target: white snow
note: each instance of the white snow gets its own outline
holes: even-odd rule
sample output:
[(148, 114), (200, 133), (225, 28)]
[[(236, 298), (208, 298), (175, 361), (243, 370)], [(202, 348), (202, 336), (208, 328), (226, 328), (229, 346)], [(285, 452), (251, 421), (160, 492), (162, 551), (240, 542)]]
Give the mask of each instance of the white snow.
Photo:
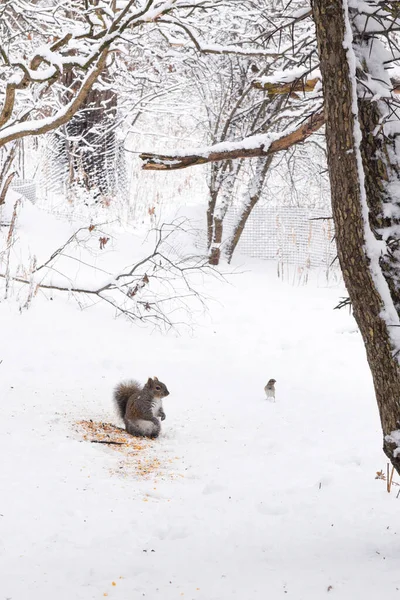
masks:
[(293, 19), (300, 19), (304, 17), (311, 12), (308, 6), (307, 6), (300, 9), (293, 11), (292, 16)]
[[(273, 75), (268, 76), (264, 76), (257, 79), (261, 84), (272, 83), (291, 83), (303, 77), (309, 73), (309, 68), (303, 67), (297, 67), (292, 69), (278, 70), (274, 71)], [(312, 77), (320, 77), (319, 70), (314, 70)]]
[[(17, 300), (0, 304), (3, 342), (0, 353), (2, 416), (0, 424), (0, 548), (2, 596), (16, 600), (84, 600), (107, 597), (115, 599), (212, 600), (287, 598), (319, 600), (327, 595), (344, 600), (399, 597), (397, 476), (390, 496), (376, 472), (386, 468), (377, 408), (362, 341), (348, 312), (332, 310), (345, 292), (341, 287), (322, 288), (311, 278), (304, 288), (283, 283), (267, 263), (238, 259), (228, 281), (204, 280), (204, 291), (215, 299), (193, 332), (162, 334), (114, 319), (102, 304), (82, 311), (63, 295), (38, 293), (29, 310), (20, 312)], [(145, 381), (155, 374), (172, 392), (164, 402), (166, 417), (159, 440), (147, 442), (138, 459), (160, 465), (147, 477), (137, 474), (137, 459), (126, 460), (115, 448), (83, 441), (74, 424), (82, 418), (121, 425), (112, 405), (112, 391), (117, 382), (132, 377)], [(50, 239), (43, 235), (34, 210), (20, 215), (21, 244), (27, 230), (42, 240), (38, 258), (55, 234), (64, 240), (67, 226), (46, 228)], [(276, 403), (266, 400), (263, 388), (270, 378), (276, 378)]]
[(395, 430), (390, 433), (390, 434), (385, 436), (385, 438), (387, 442), (396, 444), (397, 446), (393, 453), (394, 457), (398, 456), (400, 453), (400, 430)]
[[(169, 156), (183, 157), (190, 156), (197, 156), (207, 158), (213, 153), (232, 152), (237, 150), (262, 148), (264, 152), (267, 152), (270, 145), (275, 141), (292, 133), (296, 128), (296, 126), (289, 126), (284, 133), (273, 133), (252, 135), (239, 140), (229, 141), (217, 143), (211, 146), (202, 146), (190, 148), (183, 150), (178, 149), (169, 151)], [(179, 164), (180, 160), (168, 159), (166, 158), (158, 161), (156, 158), (153, 162), (160, 162), (160, 164)]]

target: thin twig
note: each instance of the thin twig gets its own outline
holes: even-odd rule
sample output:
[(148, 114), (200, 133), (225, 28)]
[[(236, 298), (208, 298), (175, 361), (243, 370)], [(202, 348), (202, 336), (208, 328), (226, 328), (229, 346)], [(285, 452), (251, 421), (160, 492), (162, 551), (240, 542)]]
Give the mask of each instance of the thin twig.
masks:
[(95, 443), (113, 445), (124, 445), (128, 443), (128, 441), (124, 442), (111, 441), (101, 440), (90, 440), (91, 443)]
[(388, 492), (390, 493), (392, 485), (394, 473), (394, 466), (392, 466), (392, 468), (389, 481)]

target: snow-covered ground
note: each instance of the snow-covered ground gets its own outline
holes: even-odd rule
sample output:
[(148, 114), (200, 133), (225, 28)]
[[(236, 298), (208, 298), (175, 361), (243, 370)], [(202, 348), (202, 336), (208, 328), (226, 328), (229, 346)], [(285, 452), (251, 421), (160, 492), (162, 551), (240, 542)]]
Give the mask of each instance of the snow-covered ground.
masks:
[[(267, 263), (238, 259), (240, 273), (228, 277), (229, 282), (207, 281), (210, 313), (201, 319), (194, 331), (164, 334), (114, 319), (101, 304), (82, 311), (64, 297), (37, 297), (29, 310), (19, 312), (15, 301), (0, 303), (1, 334), (0, 509), (0, 598), (16, 600), (124, 599), (176, 600), (259, 600), (285, 598), (319, 600), (327, 595), (348, 600), (400, 597), (397, 486), (388, 495), (385, 482), (375, 479), (375, 473), (386, 466), (373, 390), (360, 336), (348, 311), (332, 309), (345, 293), (341, 287), (323, 288), (312, 282), (297, 288), (281, 281)], [(112, 406), (112, 386), (130, 376), (143, 381), (153, 374), (166, 383), (171, 393), (163, 403), (167, 416), (160, 439), (146, 443), (137, 460), (159, 462), (147, 477), (137, 472), (135, 458), (127, 459), (114, 447), (83, 441), (74, 423), (84, 418), (120, 424)], [(263, 387), (271, 376), (277, 380), (276, 404), (265, 400)]]

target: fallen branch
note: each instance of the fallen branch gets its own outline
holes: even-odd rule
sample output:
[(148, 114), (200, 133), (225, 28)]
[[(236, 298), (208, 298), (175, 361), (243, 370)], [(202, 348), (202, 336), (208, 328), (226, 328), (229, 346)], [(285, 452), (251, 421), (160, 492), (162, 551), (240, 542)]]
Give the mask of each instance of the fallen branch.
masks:
[(254, 141), (249, 138), (236, 142), (229, 143), (229, 145), (223, 144), (218, 144), (207, 149), (185, 155), (180, 155), (179, 153), (164, 155), (153, 153), (141, 153), (140, 157), (144, 163), (142, 167), (145, 170), (174, 170), (186, 168), (192, 166), (231, 159), (244, 158), (250, 158), (270, 155), (287, 149), (294, 145), (304, 141), (324, 125), (324, 115), (322, 110), (313, 115), (299, 127), (287, 134), (280, 137), (269, 143), (268, 133), (267, 135), (254, 136)]
[[(117, 314), (123, 315), (133, 322), (147, 322), (167, 328), (175, 327), (179, 324), (189, 325), (187, 321), (178, 321), (178, 315), (183, 314), (190, 319), (193, 310), (192, 299), (204, 311), (206, 307), (205, 298), (192, 285), (192, 276), (202, 273), (209, 273), (219, 277), (223, 277), (207, 263), (207, 257), (179, 257), (174, 250), (171, 236), (178, 232), (188, 231), (184, 228), (185, 218), (171, 223), (165, 223), (154, 230), (156, 239), (153, 251), (144, 258), (114, 274), (104, 271), (105, 282), (99, 286), (77, 285), (64, 273), (60, 273), (56, 266), (56, 261), (60, 258), (76, 261), (98, 272), (102, 270), (96, 265), (85, 262), (79, 257), (71, 255), (72, 243), (80, 248), (89, 242), (98, 242), (99, 229), (93, 225), (81, 228), (53, 253), (50, 258), (37, 267), (34, 263), (28, 275), (11, 274), (9, 266), (5, 272), (0, 273), (0, 277), (6, 280), (7, 291), (11, 281), (30, 286), (33, 296), (40, 290), (56, 291), (94, 299), (94, 302), (101, 301), (113, 307)], [(50, 280), (52, 273), (57, 273), (67, 280), (66, 284)]]

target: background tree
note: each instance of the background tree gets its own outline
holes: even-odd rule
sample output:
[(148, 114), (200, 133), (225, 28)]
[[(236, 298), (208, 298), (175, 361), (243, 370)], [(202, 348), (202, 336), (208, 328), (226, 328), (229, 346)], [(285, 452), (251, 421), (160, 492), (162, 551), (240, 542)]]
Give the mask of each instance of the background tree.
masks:
[(121, 6), (113, 1), (96, 6), (85, 0), (78, 2), (69, 1), (54, 5), (40, 1), (8, 0), (0, 8), (0, 31), (1, 35), (0, 54), (2, 65), (0, 73), (0, 149), (9, 143), (27, 136), (39, 135), (52, 131), (69, 122), (87, 99), (96, 81), (98, 90), (108, 82), (101, 81), (100, 77), (111, 60), (122, 37), (125, 44), (139, 44), (141, 28), (147, 27), (149, 41), (152, 30), (159, 28), (155, 23), (164, 13), (172, 14), (176, 11), (186, 13), (190, 10), (183, 0), (149, 1), (140, 9), (135, 0), (129, 0)]
[[(295, 106), (292, 100), (291, 85), (286, 86), (286, 90), (276, 94), (270, 89), (263, 93), (256, 90), (253, 80), (256, 75), (260, 78), (267, 79), (274, 69), (290, 69), (293, 65), (293, 54), (297, 55), (297, 70), (293, 77), (311, 72), (317, 61), (307, 47), (307, 36), (303, 36), (300, 41), (294, 40), (290, 29), (282, 28), (280, 37), (274, 35), (276, 28), (269, 32), (265, 31), (265, 14), (273, 23), (282, 21), (282, 3), (278, 0), (266, 0), (256, 3), (251, 0), (239, 3), (234, 0), (230, 0), (216, 14), (196, 14), (196, 23), (168, 18), (175, 41), (184, 34), (194, 44), (194, 51), (189, 54), (191, 61), (187, 76), (202, 104), (205, 116), (200, 122), (206, 144), (228, 143), (236, 139), (268, 133), (273, 134), (285, 129), (293, 122), (299, 122), (302, 117), (308, 117), (315, 99), (309, 95), (297, 96)], [(207, 244), (210, 262), (215, 265), (219, 263), (222, 247), (230, 261), (249, 217), (261, 196), (267, 175), (273, 163), (272, 154), (267, 157), (260, 157), (252, 162), (241, 160), (234, 161), (212, 162), (209, 168), (207, 183), (209, 191), (207, 211)], [(234, 199), (239, 211), (229, 237), (224, 230), (224, 221)], [(181, 44), (188, 48), (188, 41), (182, 39)]]
[[(274, 115), (286, 99), (284, 95), (275, 98), (257, 92), (249, 81), (249, 72), (259, 71), (253, 59), (220, 55), (197, 60), (197, 66), (192, 75), (196, 82), (196, 87), (205, 107), (209, 143), (218, 143), (227, 142), (237, 138), (272, 130), (277, 126), (274, 120)], [(233, 236), (228, 245), (226, 252), (230, 260), (238, 242), (248, 216), (260, 197), (264, 182), (272, 161), (271, 157), (256, 159), (255, 164), (250, 164), (245, 160), (217, 162), (211, 163), (207, 180), (209, 195), (207, 211), (207, 243), (210, 263), (216, 265), (220, 262), (224, 231), (224, 220), (233, 201), (251, 189), (250, 198), (245, 197), (242, 202), (247, 208), (246, 220), (241, 214), (234, 229)]]

